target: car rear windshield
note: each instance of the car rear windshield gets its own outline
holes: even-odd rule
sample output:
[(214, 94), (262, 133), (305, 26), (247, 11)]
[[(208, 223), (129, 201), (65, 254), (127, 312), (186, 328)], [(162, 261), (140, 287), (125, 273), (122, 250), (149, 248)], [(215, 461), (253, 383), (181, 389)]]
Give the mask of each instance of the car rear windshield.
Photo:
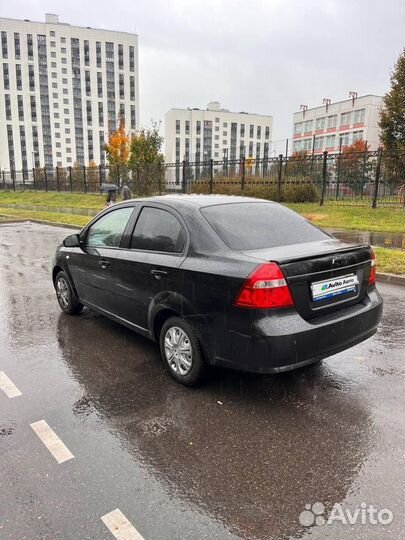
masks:
[(231, 249), (239, 251), (267, 248), (329, 239), (328, 235), (312, 225), (299, 215), (280, 205), (273, 203), (255, 203), (234, 203), (204, 207), (200, 210), (207, 220), (221, 238)]

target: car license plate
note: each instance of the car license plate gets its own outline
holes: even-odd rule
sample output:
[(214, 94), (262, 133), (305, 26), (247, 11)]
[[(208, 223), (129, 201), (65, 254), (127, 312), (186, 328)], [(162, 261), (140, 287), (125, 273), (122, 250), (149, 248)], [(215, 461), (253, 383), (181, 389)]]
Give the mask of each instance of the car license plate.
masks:
[(344, 276), (340, 276), (337, 278), (311, 283), (312, 297), (314, 301), (319, 301), (343, 294), (355, 291), (358, 284), (359, 284), (357, 276), (354, 274), (349, 274)]

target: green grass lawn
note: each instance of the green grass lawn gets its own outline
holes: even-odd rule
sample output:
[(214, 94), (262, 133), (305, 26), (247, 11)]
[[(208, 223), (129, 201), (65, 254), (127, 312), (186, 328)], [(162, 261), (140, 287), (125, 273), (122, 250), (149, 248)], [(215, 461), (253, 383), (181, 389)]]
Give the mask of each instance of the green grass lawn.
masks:
[(90, 209), (100, 209), (104, 206), (105, 196), (94, 194), (86, 194), (42, 192), (0, 192), (0, 209), (2, 204), (19, 204), (36, 205), (52, 207), (70, 207)]
[(405, 251), (396, 250), (385, 248), (375, 247), (374, 250), (376, 254), (377, 266), (377, 272), (381, 272), (397, 274), (401, 274), (405, 275)]
[(82, 215), (76, 215), (63, 213), (39, 211), (14, 209), (12, 208), (2, 208), (0, 204), (0, 220), (15, 219), (30, 220), (32, 219), (48, 221), (54, 223), (83, 226), (91, 219), (91, 217)]
[(353, 229), (369, 231), (386, 232), (405, 232), (405, 209), (397, 207), (393, 208), (382, 207), (375, 210), (369, 207), (325, 205), (321, 207), (319, 204), (309, 203), (288, 203), (287, 206), (293, 210), (301, 214), (315, 224), (321, 227), (332, 228)]

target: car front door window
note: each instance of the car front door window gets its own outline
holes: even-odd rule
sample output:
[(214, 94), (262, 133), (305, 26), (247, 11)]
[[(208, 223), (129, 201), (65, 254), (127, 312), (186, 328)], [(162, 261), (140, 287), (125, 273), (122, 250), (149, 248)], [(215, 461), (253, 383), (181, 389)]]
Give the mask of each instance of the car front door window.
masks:
[(102, 217), (89, 228), (86, 245), (89, 247), (100, 248), (116, 248), (120, 246), (121, 239), (126, 226), (133, 210), (132, 206), (112, 211)]

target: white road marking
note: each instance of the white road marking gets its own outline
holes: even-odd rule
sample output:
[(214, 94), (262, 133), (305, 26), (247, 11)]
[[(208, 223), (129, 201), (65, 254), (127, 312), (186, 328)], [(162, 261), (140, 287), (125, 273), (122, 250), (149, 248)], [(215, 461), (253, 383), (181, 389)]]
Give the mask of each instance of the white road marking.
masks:
[(119, 540), (145, 540), (142, 536), (128, 520), (122, 512), (118, 509), (117, 509), (101, 517), (102, 520), (107, 527), (114, 536)]
[(73, 455), (56, 434), (44, 420), (40, 420), (40, 421), (30, 424), (32, 428), (47, 448), (55, 458), (59, 464), (75, 457)]
[(10, 398), (21, 396), (22, 394), (20, 391), (8, 377), (3, 371), (0, 371), (0, 389), (3, 390), (6, 395)]

